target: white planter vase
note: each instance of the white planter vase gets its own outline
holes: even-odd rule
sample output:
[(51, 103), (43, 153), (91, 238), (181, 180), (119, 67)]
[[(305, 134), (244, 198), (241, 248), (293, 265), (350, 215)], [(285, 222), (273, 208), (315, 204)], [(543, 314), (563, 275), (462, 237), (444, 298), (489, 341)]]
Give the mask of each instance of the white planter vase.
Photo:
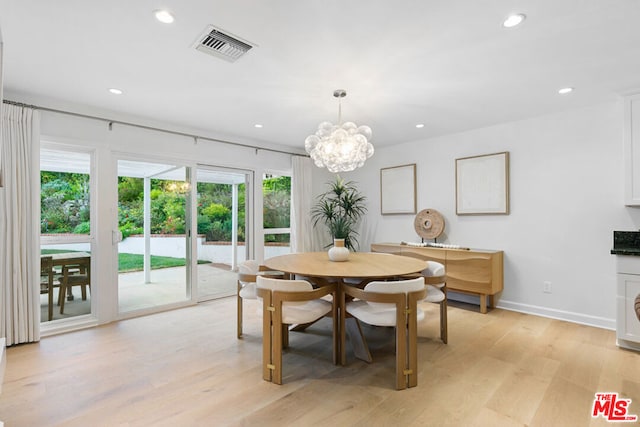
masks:
[(338, 262), (347, 261), (349, 254), (349, 250), (345, 246), (345, 239), (334, 239), (334, 246), (328, 250), (328, 256), (331, 261)]

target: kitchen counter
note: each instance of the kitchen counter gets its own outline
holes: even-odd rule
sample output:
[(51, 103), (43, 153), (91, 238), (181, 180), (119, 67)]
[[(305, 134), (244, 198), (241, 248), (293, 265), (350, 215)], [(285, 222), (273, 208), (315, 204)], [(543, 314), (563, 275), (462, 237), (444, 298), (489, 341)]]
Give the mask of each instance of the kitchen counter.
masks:
[(618, 255), (623, 255), (640, 256), (640, 249), (638, 248), (615, 248), (610, 250), (611, 254)]
[(614, 231), (613, 240), (613, 247), (611, 250), (611, 254), (618, 255), (623, 255), (640, 256), (640, 231)]
[(617, 285), (616, 308), (616, 331), (617, 345), (623, 348), (640, 351), (640, 315), (636, 310), (636, 301), (640, 301), (640, 232), (614, 231), (614, 246), (610, 253), (620, 256), (616, 256)]

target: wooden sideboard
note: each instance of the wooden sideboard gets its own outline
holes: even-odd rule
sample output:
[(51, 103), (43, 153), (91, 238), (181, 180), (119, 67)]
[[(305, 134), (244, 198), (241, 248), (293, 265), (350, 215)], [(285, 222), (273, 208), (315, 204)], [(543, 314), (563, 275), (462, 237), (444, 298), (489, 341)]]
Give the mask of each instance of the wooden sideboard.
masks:
[(418, 253), (427, 258), (445, 265), (447, 280), (447, 289), (457, 292), (480, 296), (480, 312), (487, 313), (487, 306), (493, 306), (493, 295), (503, 290), (503, 251), (491, 250), (481, 250), (473, 249), (469, 250), (428, 247), (417, 247), (392, 243), (375, 243), (371, 245), (371, 252), (391, 253), (400, 255), (411, 252)]

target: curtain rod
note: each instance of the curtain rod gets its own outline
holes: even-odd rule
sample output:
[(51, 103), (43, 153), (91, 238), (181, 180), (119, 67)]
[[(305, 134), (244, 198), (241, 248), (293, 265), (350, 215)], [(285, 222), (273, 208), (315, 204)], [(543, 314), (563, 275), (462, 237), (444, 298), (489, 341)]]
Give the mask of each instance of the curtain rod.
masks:
[(101, 121), (109, 123), (109, 131), (114, 123), (148, 130), (157, 131), (170, 134), (192, 138), (196, 143), (200, 140), (215, 142), (231, 145), (258, 150), (262, 150), (272, 152), (299, 156), (304, 157), (308, 157), (307, 155), (291, 152), (236, 142), (202, 136), (176, 131), (117, 120), (67, 111), (18, 102), (4, 99), (3, 103), (17, 106), (30, 108), (38, 110), (62, 114), (83, 118)]

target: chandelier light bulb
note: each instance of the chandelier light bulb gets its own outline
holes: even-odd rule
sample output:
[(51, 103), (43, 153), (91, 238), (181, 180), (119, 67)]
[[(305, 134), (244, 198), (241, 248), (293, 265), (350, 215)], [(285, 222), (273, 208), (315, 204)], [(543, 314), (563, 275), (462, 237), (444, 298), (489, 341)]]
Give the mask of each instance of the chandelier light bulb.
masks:
[[(358, 126), (352, 122), (341, 123), (341, 107), (339, 103), (339, 124), (335, 125), (327, 121), (320, 123), (316, 132), (305, 139), (305, 148), (317, 167), (326, 167), (330, 172), (335, 173), (352, 171), (359, 167), (363, 166), (366, 160), (374, 154), (374, 147), (369, 141), (372, 135), (371, 129), (367, 126)], [(336, 90), (333, 95), (339, 99), (347, 95), (344, 90)]]

